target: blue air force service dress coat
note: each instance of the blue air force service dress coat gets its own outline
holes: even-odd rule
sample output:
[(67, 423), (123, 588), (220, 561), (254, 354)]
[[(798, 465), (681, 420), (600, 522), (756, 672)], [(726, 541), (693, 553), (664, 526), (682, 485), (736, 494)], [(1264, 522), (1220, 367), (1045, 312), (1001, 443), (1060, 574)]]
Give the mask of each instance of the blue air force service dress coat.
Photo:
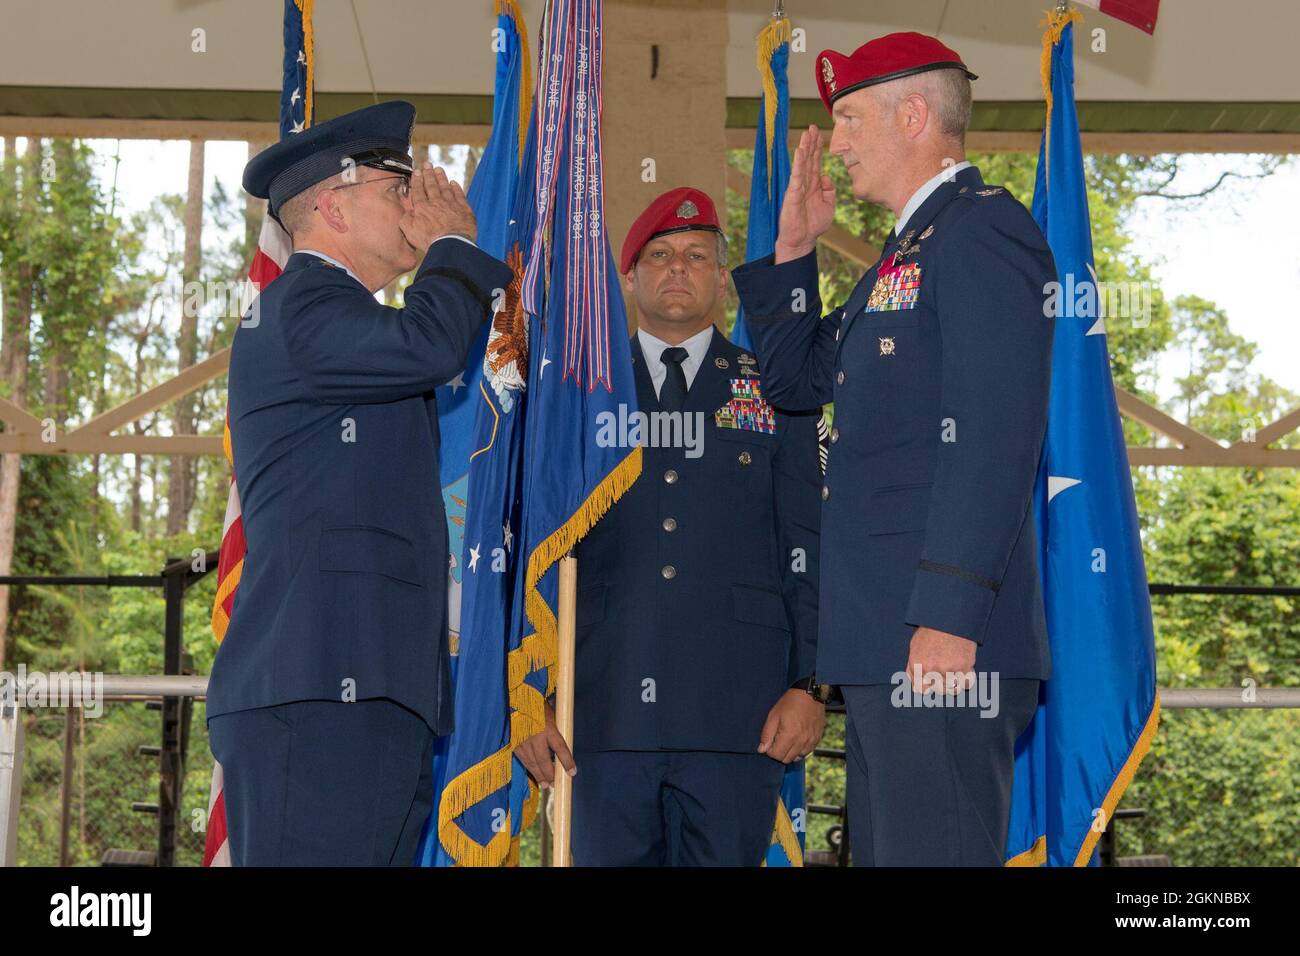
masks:
[(439, 429), (433, 389), (462, 372), (473, 338), (490, 314), (493, 290), (509, 285), (510, 268), (467, 242), (445, 237), (433, 243), (405, 293), (405, 309), (382, 306), (366, 288), (344, 270), (308, 253), (292, 254), (283, 273), (265, 289), (234, 339), (229, 376), (229, 418), (247, 547), (230, 626), (216, 657), (209, 686), (208, 716), (295, 701), (389, 698), (419, 714), (434, 733), (447, 734), (452, 726), (446, 599), (448, 540), (439, 480)]
[(822, 314), (815, 252), (777, 266), (771, 256), (735, 269), (733, 276), (764, 370), (765, 394), (778, 406), (803, 410), (834, 402), (834, 424), (822, 498), (820, 633), (816, 671), (818, 680), (838, 685), (888, 684), (906, 666), (911, 636), (922, 625), (976, 641), (976, 669), (1009, 678), (1047, 678), (1050, 668), (1032, 509), (1033, 484), (1045, 430), (1053, 320), (1043, 312), (1046, 287), (1057, 276), (1051, 252), (1027, 210), (1002, 188), (986, 186), (976, 168), (968, 166), (931, 192), (841, 307)]
[[(765, 375), (756, 358), (715, 330), (705, 357), (684, 399), (683, 414), (704, 422), (698, 456), (681, 447), (645, 447), (642, 475), (579, 544), (574, 747), (578, 752), (680, 750), (755, 754), (766, 714), (792, 683), (812, 675), (818, 629), (817, 600), (821, 469), (817, 430), (820, 411), (790, 415), (769, 405)], [(660, 407), (637, 336), (631, 348), (640, 409), (649, 414)]]

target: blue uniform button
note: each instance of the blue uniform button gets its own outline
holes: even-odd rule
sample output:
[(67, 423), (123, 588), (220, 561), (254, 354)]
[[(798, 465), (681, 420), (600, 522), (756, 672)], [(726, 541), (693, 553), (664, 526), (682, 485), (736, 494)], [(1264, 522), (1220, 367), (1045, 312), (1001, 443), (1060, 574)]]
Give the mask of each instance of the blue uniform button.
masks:
[(665, 531), (671, 532), (677, 529), (677, 522), (675, 518), (672, 517), (663, 518), (662, 526)]
[(676, 570), (674, 566), (671, 565), (667, 565), (662, 568), (661, 574), (665, 579), (670, 580), (674, 578), (676, 574)]
[(829, 487), (824, 485), (823, 484), (821, 495), (823, 501), (828, 500), (830, 493)]
[(836, 380), (837, 384), (842, 385), (845, 379), (844, 371), (841, 369), (836, 376)]
[(664, 479), (666, 483), (671, 484), (675, 483), (678, 479), (678, 473), (673, 469), (668, 469), (664, 474)]
[(839, 432), (837, 427), (833, 427), (831, 431), (830, 439), (833, 444), (838, 442), (839, 438)]

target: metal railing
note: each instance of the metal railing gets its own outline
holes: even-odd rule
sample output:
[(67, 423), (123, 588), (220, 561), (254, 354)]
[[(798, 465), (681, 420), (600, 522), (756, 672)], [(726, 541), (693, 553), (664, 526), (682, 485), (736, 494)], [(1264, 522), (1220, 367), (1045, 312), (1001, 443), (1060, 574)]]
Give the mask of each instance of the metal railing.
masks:
[[(190, 705), (194, 699), (205, 699), (208, 677), (193, 675), (111, 675), (74, 673), (68, 676), (94, 680), (99, 701), (147, 702), (164, 711), (163, 746), (139, 749), (159, 758), (160, 796), (158, 805), (135, 805), (135, 809), (147, 809), (159, 815), (159, 849), (154, 862), (164, 866), (173, 864)], [(21, 702), (28, 698), (21, 681), (10, 681), (13, 699), (0, 701), (0, 866), (14, 865), (17, 858), (17, 833), (23, 777), (24, 737)], [(181, 615), (184, 592), (203, 572), (193, 572), (184, 561), (171, 561), (161, 575), (141, 576), (36, 578), (0, 577), (0, 583), (28, 583), (97, 584), (111, 586), (163, 586), (168, 603), (165, 666), (169, 670), (181, 669)], [(1247, 686), (1212, 688), (1160, 688), (1161, 709), (1237, 710), (1242, 709), (1300, 709), (1300, 688), (1264, 688)], [(846, 865), (849, 859), (847, 812), (845, 806), (810, 803), (806, 812), (837, 818), (831, 854), (821, 851), (823, 865)], [(1151, 584), (1151, 594), (1201, 594), (1300, 595), (1300, 588), (1236, 586), (1218, 587)], [(817, 759), (844, 760), (844, 750), (831, 747), (818, 747), (812, 756)], [(67, 795), (69, 758), (65, 738), (63, 790)], [(62, 828), (66, 844), (67, 804), (65, 795)], [(1119, 811), (1115, 818), (1131, 817), (1136, 811)]]
[[(0, 866), (14, 866), (17, 862), (17, 842), (27, 746), (23, 711), (35, 710), (21, 704), (27, 697), (32, 678), (11, 681), (8, 699), (0, 701)], [(39, 708), (53, 715), (66, 706), (70, 712), (78, 706), (102, 707), (105, 702), (145, 702), (163, 709), (168, 702), (175, 704), (205, 698), (208, 678), (204, 676), (112, 675), (78, 672), (69, 676), (81, 678), (83, 688), (88, 685), (94, 689), (94, 699)], [(67, 839), (71, 766), (71, 733), (64, 738), (63, 771), (61, 780), (62, 804), (60, 863), (64, 865), (67, 858)], [(170, 799), (158, 804), (132, 803), (132, 809), (161, 817), (168, 807), (179, 809), (182, 766), (178, 766), (175, 775), (163, 777), (163, 787), (171, 786)], [(156, 746), (138, 748), (141, 755), (158, 757), (161, 764), (164, 756), (163, 748)], [(171, 852), (174, 856), (174, 836), (179, 814), (173, 811)], [(153, 860), (158, 863), (164, 854), (154, 854)]]
[[(174, 863), (191, 716), (195, 687), (206, 687), (206, 678), (184, 676), (188, 668), (183, 636), (184, 602), (187, 591), (218, 566), (218, 551), (198, 551), (190, 558), (170, 558), (158, 573), (147, 575), (58, 576), (0, 575), (0, 585), (20, 586), (160, 588), (164, 599), (163, 676), (81, 674), (105, 682), (93, 691), (101, 700), (148, 700), (147, 705), (162, 712), (159, 744), (136, 752), (157, 758), (158, 796), (157, 804), (138, 803), (132, 808), (157, 815), (156, 864), (167, 867)], [(13, 782), (21, 786), (21, 749), (22, 723), (13, 700), (27, 701), (26, 688), (0, 701), (0, 829), (0, 866), (16, 861), (17, 805), (20, 791), (14, 789)], [(65, 736), (60, 862), (65, 861), (70, 765), (70, 740)], [(20, 687), (21, 682), (6, 674), (10, 689)], [(176, 685), (148, 682), (176, 680)]]
[[(24, 708), (11, 701), (0, 704), (0, 866), (14, 866), (23, 776), (24, 738), (22, 714)], [(1162, 709), (1208, 709), (1215, 710), (1300, 708), (1300, 688), (1163, 688), (1159, 690)], [(168, 676), (104, 675), (88, 674), (88, 678), (100, 681), (99, 699), (103, 701), (157, 701), (205, 698), (208, 678), (204, 676)], [(839, 818), (840, 841), (834, 848), (832, 866), (848, 859), (847, 818), (844, 806), (809, 804), (808, 814), (820, 814)], [(844, 759), (844, 751), (832, 748), (818, 748), (812, 756), (822, 759)], [(16, 700), (25, 699), (25, 687), (16, 684)]]

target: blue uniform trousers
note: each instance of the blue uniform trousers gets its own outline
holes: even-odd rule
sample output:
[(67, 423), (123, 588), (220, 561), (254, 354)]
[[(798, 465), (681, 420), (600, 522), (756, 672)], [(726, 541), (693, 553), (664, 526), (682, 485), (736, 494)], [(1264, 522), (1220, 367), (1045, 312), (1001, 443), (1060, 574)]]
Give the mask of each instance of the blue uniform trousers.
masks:
[(434, 736), (425, 721), (414, 712), (388, 699), (370, 699), (353, 702), (308, 700), (232, 712), (212, 717), (209, 722), (211, 749), (223, 768), (225, 804), (232, 864), (238, 866), (407, 866), (413, 863), (421, 830), (432, 808), (431, 749)]
[(1040, 681), (1033, 679), (1001, 679), (998, 686), (996, 717), (983, 717), (977, 707), (898, 707), (891, 700), (896, 690), (889, 684), (841, 687), (846, 706), (847, 790), (852, 859), (855, 866), (1003, 866), (1009, 822), (1015, 741), (1035, 714)]
[(572, 849), (575, 866), (760, 866), (771, 839), (784, 765), (766, 755), (691, 751), (603, 751), (575, 754), (578, 772), (574, 779)]

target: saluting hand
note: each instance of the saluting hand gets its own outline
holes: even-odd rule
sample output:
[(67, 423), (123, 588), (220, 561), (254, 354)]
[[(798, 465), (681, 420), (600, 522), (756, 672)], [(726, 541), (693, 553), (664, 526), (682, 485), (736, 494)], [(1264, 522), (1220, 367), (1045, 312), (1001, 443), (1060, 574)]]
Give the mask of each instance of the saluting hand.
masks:
[(527, 739), (518, 745), (514, 753), (531, 777), (536, 781), (542, 790), (554, 786), (556, 779), (555, 762), (557, 758), (571, 777), (578, 771), (573, 756), (556, 723), (554, 710), (547, 704), (545, 710), (545, 730)]
[(814, 125), (803, 132), (796, 152), (791, 162), (791, 174), (784, 197), (775, 246), (775, 263), (780, 263), (801, 257), (812, 251), (818, 238), (829, 229), (833, 221), (835, 206), (835, 190), (831, 178), (822, 172), (822, 144), (818, 128)]
[(476, 219), (459, 183), (450, 181), (441, 167), (436, 168), (426, 162), (424, 167), (416, 169), (412, 174), (410, 182), (410, 206), (398, 224), (408, 242), (423, 255), (435, 239), (450, 234), (460, 234), (472, 240), (476, 239)]
[(761, 732), (758, 752), (787, 764), (807, 756), (821, 739), (825, 728), (825, 706), (801, 689), (792, 689), (785, 692), (770, 711)]

